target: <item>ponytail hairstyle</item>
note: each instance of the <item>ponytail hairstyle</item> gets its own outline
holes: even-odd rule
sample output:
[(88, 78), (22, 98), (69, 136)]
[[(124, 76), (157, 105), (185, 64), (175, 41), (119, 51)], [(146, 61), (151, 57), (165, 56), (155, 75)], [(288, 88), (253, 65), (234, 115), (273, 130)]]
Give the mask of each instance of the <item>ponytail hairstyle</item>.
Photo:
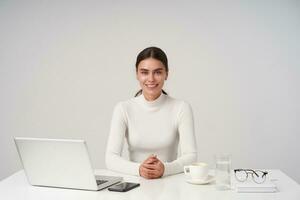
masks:
[[(146, 59), (151, 58), (161, 61), (163, 64), (167, 73), (168, 73), (169, 70), (168, 65), (168, 60), (166, 55), (164, 52), (164, 51), (157, 47), (149, 47), (143, 50), (138, 54), (135, 66), (136, 66), (136, 72), (138, 72), (138, 66), (140, 62)], [(142, 94), (142, 89), (135, 94), (135, 98), (136, 97)], [(162, 89), (162, 93), (166, 95), (169, 95), (163, 90)]]

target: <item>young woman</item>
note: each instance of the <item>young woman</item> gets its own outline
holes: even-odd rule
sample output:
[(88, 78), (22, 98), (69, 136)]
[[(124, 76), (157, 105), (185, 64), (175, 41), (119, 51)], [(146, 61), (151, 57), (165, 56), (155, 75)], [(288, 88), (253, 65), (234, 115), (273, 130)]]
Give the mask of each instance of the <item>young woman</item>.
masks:
[[(107, 168), (116, 171), (133, 175), (138, 175), (148, 179), (159, 178), (164, 176), (183, 172), (183, 167), (197, 160), (197, 152), (194, 131), (194, 126), (192, 110), (188, 103), (173, 98), (167, 95), (163, 88), (164, 83), (167, 79), (169, 70), (167, 56), (160, 48), (154, 47), (149, 47), (140, 52), (136, 61), (136, 76), (141, 88), (134, 98), (119, 103), (115, 106), (111, 123), (111, 127), (106, 152), (106, 162)], [(125, 159), (121, 156), (125, 138), (128, 145), (129, 160)], [(180, 156), (176, 155), (180, 146)]]

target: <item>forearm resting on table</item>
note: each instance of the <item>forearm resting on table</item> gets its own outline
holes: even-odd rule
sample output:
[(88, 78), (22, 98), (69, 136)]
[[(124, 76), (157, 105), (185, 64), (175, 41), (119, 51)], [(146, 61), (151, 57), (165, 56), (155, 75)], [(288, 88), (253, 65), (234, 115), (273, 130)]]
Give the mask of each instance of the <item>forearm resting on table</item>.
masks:
[(175, 160), (171, 162), (166, 162), (164, 163), (165, 167), (164, 176), (166, 176), (181, 173), (183, 172), (183, 167), (197, 161), (197, 152), (193, 152), (191, 153), (187, 153), (182, 155), (182, 156)]
[(140, 163), (138, 163), (126, 160), (127, 159), (123, 158), (119, 155), (112, 153), (108, 153), (107, 152), (105, 162), (106, 160), (106, 167), (110, 170), (127, 174), (132, 175), (139, 176), (139, 169)]

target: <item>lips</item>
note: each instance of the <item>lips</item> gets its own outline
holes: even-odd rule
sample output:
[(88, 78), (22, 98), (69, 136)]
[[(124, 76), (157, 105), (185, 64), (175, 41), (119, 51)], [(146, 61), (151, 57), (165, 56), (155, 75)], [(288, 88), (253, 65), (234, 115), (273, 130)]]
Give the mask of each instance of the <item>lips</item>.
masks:
[(158, 86), (158, 84), (145, 84), (146, 87), (150, 88), (154, 88)]

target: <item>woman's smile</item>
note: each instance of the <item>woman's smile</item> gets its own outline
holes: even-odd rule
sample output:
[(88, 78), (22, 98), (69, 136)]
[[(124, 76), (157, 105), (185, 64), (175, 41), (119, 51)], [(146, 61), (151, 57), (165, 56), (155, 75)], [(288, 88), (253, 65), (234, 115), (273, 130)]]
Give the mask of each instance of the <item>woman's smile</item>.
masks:
[(147, 87), (152, 89), (157, 87), (159, 84), (145, 84), (146, 86)]

